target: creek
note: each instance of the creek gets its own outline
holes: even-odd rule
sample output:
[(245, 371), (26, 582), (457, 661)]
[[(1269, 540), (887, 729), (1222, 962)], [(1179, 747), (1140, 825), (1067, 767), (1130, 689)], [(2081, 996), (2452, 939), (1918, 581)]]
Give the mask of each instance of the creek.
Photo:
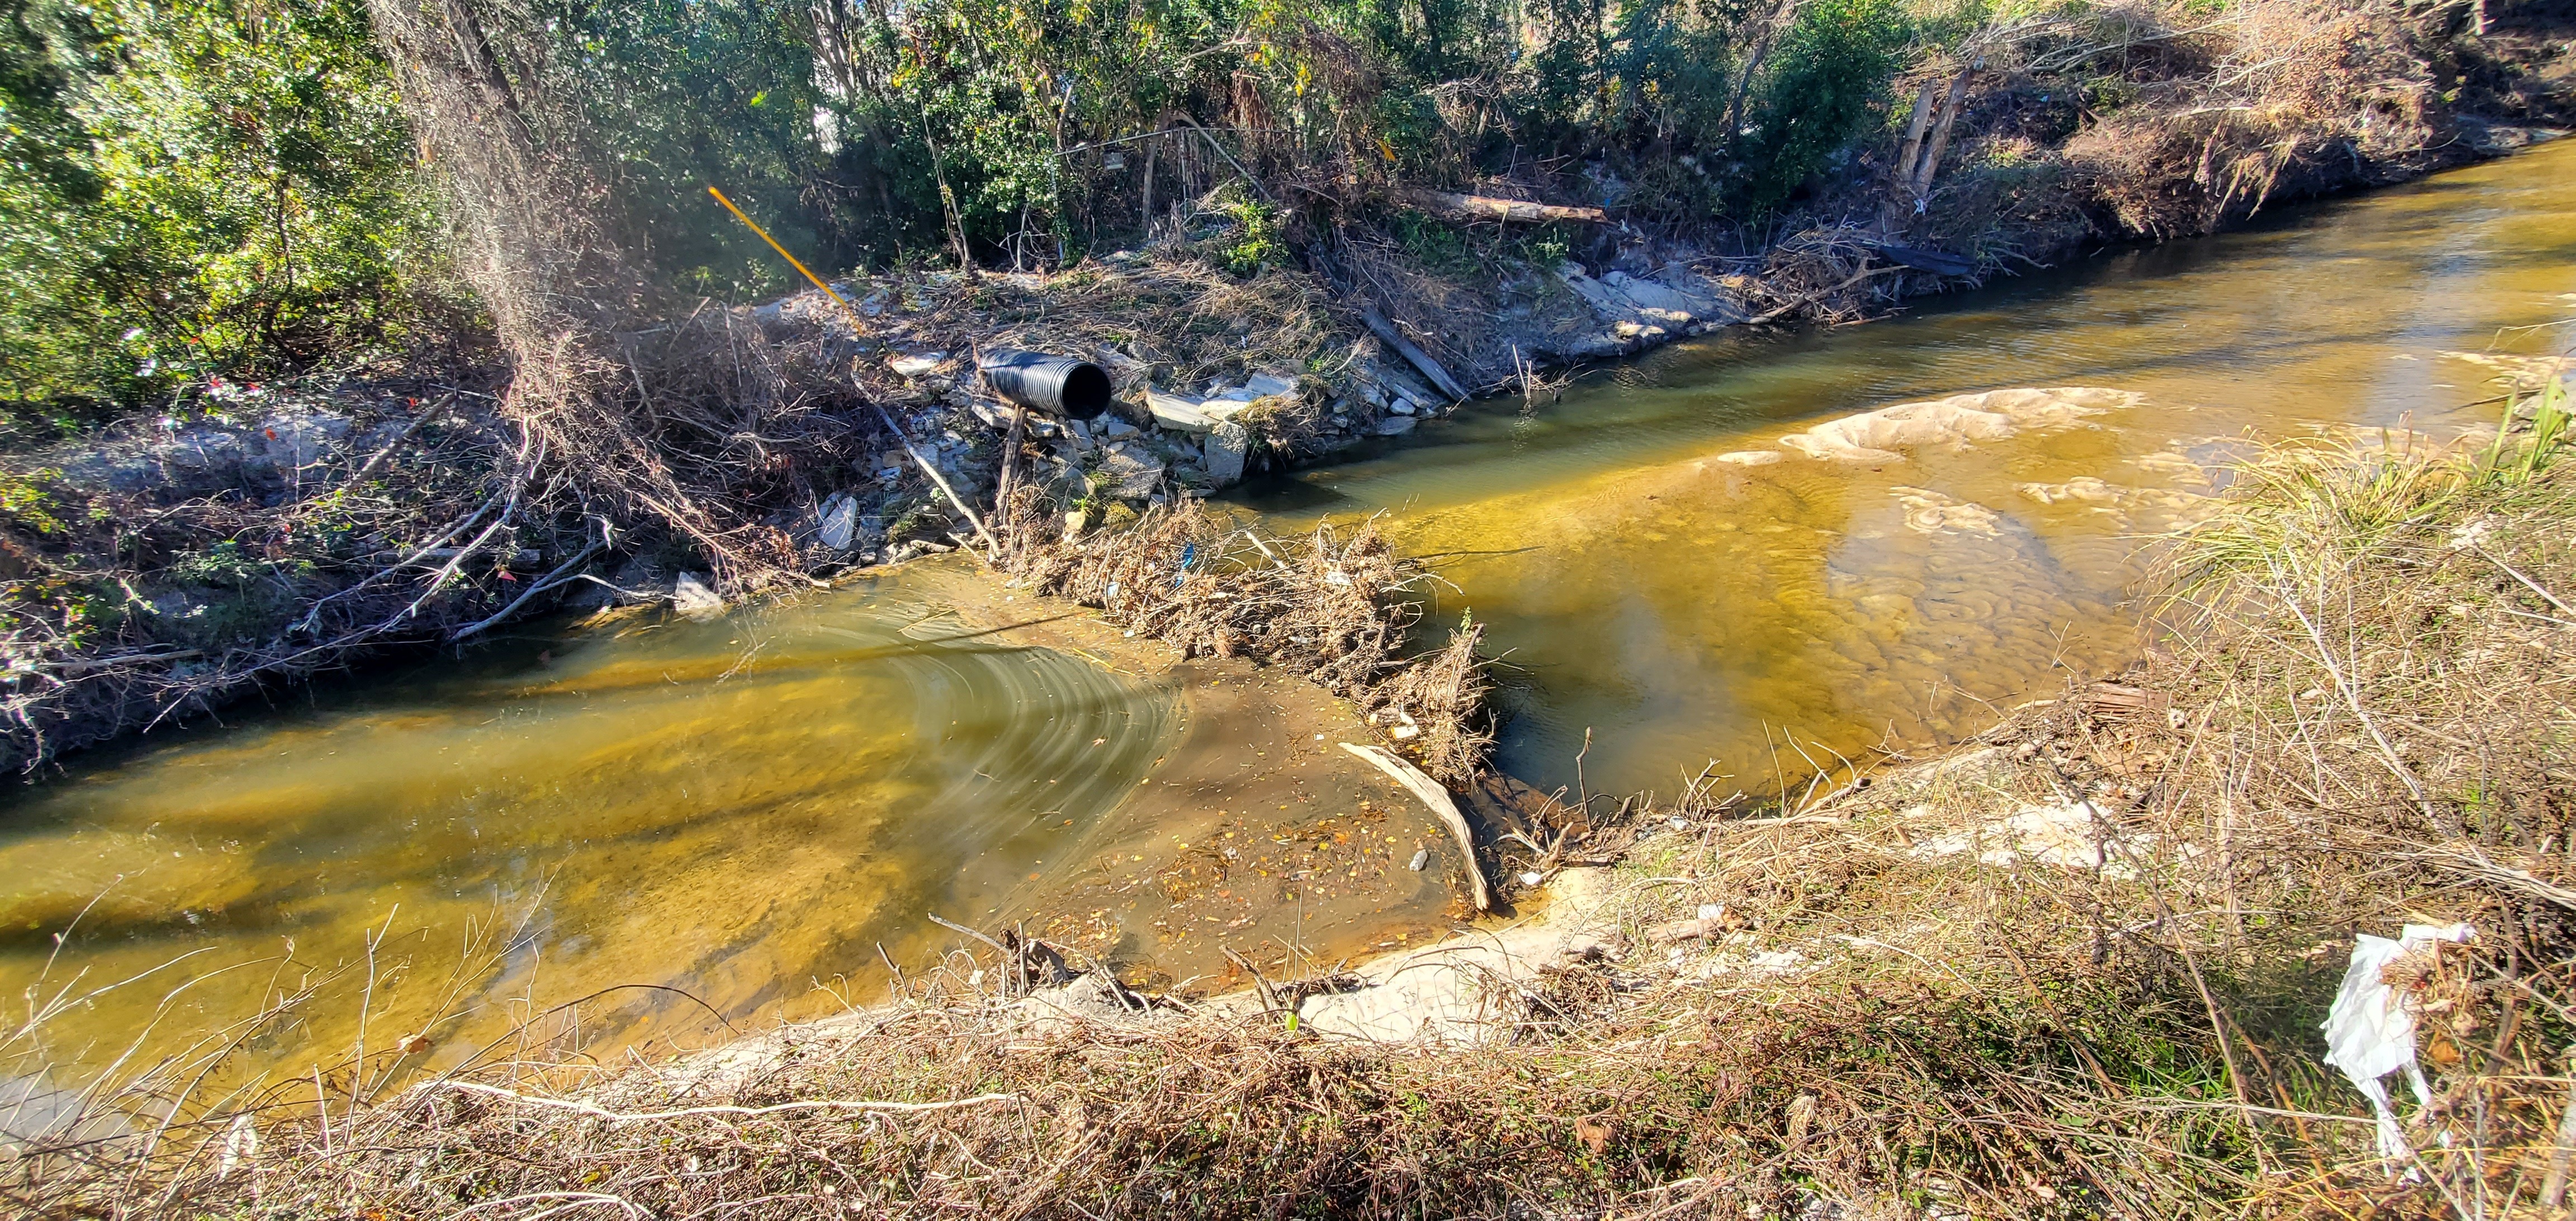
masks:
[[(2366, 444), (2405, 424), (2442, 440), (2498, 419), (2496, 366), (2455, 354), (2562, 352), (2564, 329), (2516, 330), (2576, 317), (2576, 139), (2513, 157), (2271, 219), (2248, 231), (2108, 254), (1953, 299), (1920, 301), (1907, 316), (1844, 329), (1715, 333), (1582, 378), (1557, 401), (1494, 403), (1421, 428), (1382, 454), (1273, 481), (1245, 498), (1283, 523), (1376, 516), (1399, 550), (1442, 559), (1448, 617), (1472, 611), (1510, 667), (1502, 766), (1538, 786), (1672, 793), (1705, 766), (1756, 793), (1813, 769), (1785, 742), (1792, 733), (1819, 764), (1878, 745), (1923, 745), (1982, 729), (2008, 701), (2055, 693), (2063, 674), (2115, 672), (2140, 646), (2131, 594), (2153, 537), (2192, 517), (2251, 439), (2315, 437)], [(1850, 413), (1997, 387), (2105, 387), (2135, 396), (2135, 404), (1998, 438), (1907, 447), (1891, 461), (1816, 460), (1778, 445), (1779, 438)], [(1784, 460), (1758, 466), (1711, 459), (1766, 451)]]
[[(1223, 971), (1218, 943), (1325, 960), (1439, 932), (1457, 914), (1451, 869), (1404, 867), (1443, 842), (1427, 816), (1331, 748), (1364, 732), (1345, 706), (1234, 664), (1178, 662), (1097, 626), (1031, 614), (954, 561), (919, 565), (705, 623), (653, 621), (514, 642), (75, 760), (70, 773), (16, 794), (0, 821), (0, 996), (70, 996), (141, 974), (46, 1023), (42, 1050), (60, 1066), (103, 1065), (138, 1038), (157, 1054), (309, 985), (340, 996), (248, 1041), (243, 1064), (293, 1068), (372, 1040), (421, 1038), (418, 1065), (450, 1064), (564, 1000), (611, 992), (529, 1029), (594, 1048), (711, 1041), (765, 1016), (811, 1014), (882, 997), (888, 959), (916, 970), (952, 939), (922, 917), (1013, 921), (1169, 981)], [(1441, 558), (1443, 619), (1472, 611), (1508, 665), (1502, 764), (1538, 785), (1669, 792), (1706, 767), (1756, 791), (1811, 768), (1801, 759), (1973, 733), (2001, 706), (2116, 667), (2139, 646), (2131, 597), (2150, 539), (2199, 513), (2248, 439), (2313, 435), (2363, 444), (2402, 424), (2450, 437), (2495, 419), (2493, 365), (2454, 353), (2547, 353), (2564, 335), (2526, 328), (2576, 315), (2576, 139), (2222, 237), (2109, 254), (1845, 330), (1714, 334), (1584, 377), (1554, 401), (1481, 403), (1368, 456), (1249, 487), (1232, 499), (1281, 528), (1375, 516), (1401, 549)], [(2070, 386), (2122, 392), (2041, 423), (1829, 461), (1782, 448), (1780, 437), (1884, 405), (2000, 388)]]

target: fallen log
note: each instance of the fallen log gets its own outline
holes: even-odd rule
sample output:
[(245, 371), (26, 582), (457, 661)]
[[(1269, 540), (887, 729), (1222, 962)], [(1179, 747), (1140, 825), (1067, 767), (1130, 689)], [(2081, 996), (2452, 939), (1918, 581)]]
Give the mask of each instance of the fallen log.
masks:
[(1496, 220), (1509, 222), (1542, 223), (1558, 222), (1603, 224), (1610, 222), (1605, 211), (1597, 207), (1548, 205), (1524, 201), (1422, 189), (1403, 191), (1399, 198), (1425, 211), (1461, 221)]
[(1880, 255), (1912, 269), (1927, 271), (1947, 277), (1966, 277), (1973, 274), (1977, 265), (1975, 259), (1935, 249), (1891, 243), (1875, 243), (1870, 248)]
[(1461, 849), (1477, 910), (1490, 910), (1492, 906), (1489, 888), (1477, 860), (1472, 832), (1448, 791), (1425, 773), (1383, 747), (1341, 743), (1341, 748), (1385, 772), (1425, 804), (1446, 826)]

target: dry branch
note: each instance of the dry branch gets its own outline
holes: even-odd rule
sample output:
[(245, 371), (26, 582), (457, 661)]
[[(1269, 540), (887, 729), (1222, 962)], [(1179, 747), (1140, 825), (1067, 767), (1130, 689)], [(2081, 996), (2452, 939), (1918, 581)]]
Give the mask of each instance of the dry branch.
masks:
[(618, 1112), (587, 1101), (538, 1096), (471, 1081), (448, 1079), (423, 1084), (418, 1091), (460, 1091), (506, 1099), (521, 1105), (573, 1112), (613, 1124), (656, 1122), (699, 1116), (757, 1117), (807, 1111), (828, 1111), (882, 1113), (926, 1113), (1023, 1100), (1021, 1095), (1011, 1093), (985, 1094), (943, 1101), (921, 1102), (822, 1099), (753, 1106), (717, 1104), (634, 1113)]
[(1364, 307), (1362, 317), (1371, 332), (1396, 351), (1433, 383), (1438, 390), (1455, 401), (1462, 401), (1471, 396), (1443, 365), (1404, 335), (1375, 304)]
[(1450, 833), (1460, 849), (1471, 886), (1475, 905), (1478, 910), (1490, 910), (1492, 906), (1490, 891), (1479, 862), (1472, 832), (1446, 788), (1387, 749), (1378, 746), (1340, 743), (1341, 749), (1369, 763), (1394, 779), (1432, 811)]
[(1498, 221), (1532, 223), (1609, 223), (1607, 213), (1600, 207), (1550, 205), (1509, 199), (1417, 189), (1402, 192), (1401, 198), (1425, 211), (1457, 221)]

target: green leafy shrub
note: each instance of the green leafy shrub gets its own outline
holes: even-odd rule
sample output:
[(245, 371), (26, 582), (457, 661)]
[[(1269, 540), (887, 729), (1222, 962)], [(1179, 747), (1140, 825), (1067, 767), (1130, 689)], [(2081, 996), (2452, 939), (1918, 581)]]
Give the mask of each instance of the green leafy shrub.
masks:
[(1288, 257), (1279, 210), (1268, 203), (1243, 197), (1240, 192), (1232, 192), (1218, 201), (1217, 208), (1232, 224), (1217, 251), (1217, 262), (1235, 274), (1249, 278), (1269, 266), (1284, 264)]
[(1457, 228), (1412, 208), (1396, 212), (1389, 220), (1388, 227), (1398, 243), (1414, 260), (1433, 270), (1456, 272), (1474, 270), (1480, 264), (1465, 237)]
[[(978, 260), (1054, 264), (1141, 237), (1155, 216), (1242, 180), (1459, 185), (1486, 174), (1615, 180), (1632, 215), (1673, 219), (1776, 209), (1860, 128), (1910, 27), (1896, 0), (1814, 0), (1776, 40), (1771, 9), (1740, 0), (1328, 0), (1292, 7), (1223, 0), (929, 0), (898, 7), (843, 0), (540, 0), (524, 9), (457, 0), (513, 34), (507, 73), (595, 168), (602, 222), (672, 292), (745, 301), (791, 286), (775, 258), (703, 193), (718, 185), (823, 268), (949, 257), (952, 224)], [(17, 0), (0, 33), (0, 248), (15, 290), (0, 308), (0, 412), (53, 429), (168, 395), (212, 376), (262, 377), (425, 337), (463, 317), (442, 250), (446, 234), (361, 1)], [(1236, 193), (1240, 234), (1218, 260), (1245, 275), (1289, 258), (1288, 225)], [(1405, 239), (1441, 261), (1473, 254), (1425, 227)]]
[(46, 468), (26, 473), (0, 471), (0, 517), (39, 536), (58, 536), (68, 533), (68, 528), (58, 515), (59, 507), (42, 483), (61, 478), (59, 469)]
[(1739, 206), (1754, 215), (1775, 211), (1869, 124), (1874, 107), (1880, 104), (1898, 52), (1910, 36), (1904, 12), (1894, 0), (1812, 0), (1802, 8), (1777, 53), (1776, 66), (1759, 87), (1763, 104), (1756, 109), (1738, 159), (1744, 169), (1733, 190)]
[(259, 375), (402, 339), (429, 320), (454, 316), (453, 303), (426, 306), (446, 291), (442, 234), (359, 0), (291, 0), (249, 9), (197, 0), (114, 0), (76, 9), (39, 0), (0, 30), (0, 105), (8, 113), (8, 157), (0, 163), (0, 256), (12, 269), (12, 291), (0, 306), (0, 402), (16, 420), (60, 427), (224, 371)]

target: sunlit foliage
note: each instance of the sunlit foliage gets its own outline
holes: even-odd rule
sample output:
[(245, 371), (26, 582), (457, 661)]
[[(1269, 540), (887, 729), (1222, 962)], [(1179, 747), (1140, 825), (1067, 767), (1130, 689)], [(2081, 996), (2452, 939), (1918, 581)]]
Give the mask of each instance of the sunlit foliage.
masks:
[(256, 9), (200, 0), (125, 0), (79, 8), (54, 0), (11, 0), (16, 10), (0, 29), (0, 105), (6, 116), (5, 161), (0, 161), (0, 263), (9, 267), (10, 291), (0, 306), (0, 397), (64, 421), (109, 404), (148, 398), (223, 370), (250, 376), (393, 338), (420, 314), (414, 294), (441, 277), (440, 233), (360, 7), (337, 0), (290, 0)]
[[(719, 184), (827, 267), (970, 256), (988, 265), (1052, 266), (1174, 226), (1237, 224), (1251, 202), (1275, 232), (1224, 247), (1240, 270), (1291, 258), (1303, 223), (1371, 219), (1378, 187), (1511, 178), (1620, 202), (1630, 215), (1669, 225), (1758, 221), (1784, 207), (1873, 116), (1913, 19), (1889, 0), (1036, 0), (541, 0), (495, 18), (534, 33), (537, 54), (512, 68), (576, 123), (647, 267), (678, 293), (735, 301), (784, 287), (776, 265), (703, 194)], [(450, 300), (435, 201), (360, 0), (11, 0), (0, 30), (0, 254), (14, 271), (0, 319), (0, 401), (64, 419), (225, 376), (300, 367), (413, 335)]]

